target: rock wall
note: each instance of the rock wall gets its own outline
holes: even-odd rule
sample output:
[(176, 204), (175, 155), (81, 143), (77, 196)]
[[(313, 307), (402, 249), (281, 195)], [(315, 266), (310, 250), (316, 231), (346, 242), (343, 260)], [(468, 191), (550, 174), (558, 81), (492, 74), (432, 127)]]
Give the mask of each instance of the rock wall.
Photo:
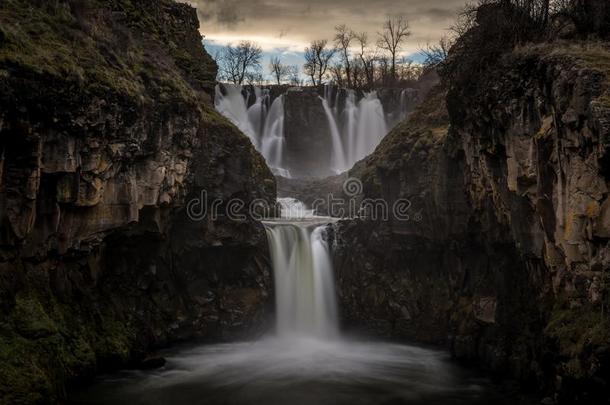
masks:
[(409, 221), (344, 221), (336, 230), (336, 258), (341, 304), (346, 325), (365, 329), (376, 334), (446, 344), (459, 360), (477, 363), (499, 374), (515, 377), (558, 403), (606, 403), (610, 365), (609, 274), (606, 208), (608, 192), (607, 145), (609, 126), (607, 47), (589, 48), (574, 43), (522, 48), (504, 57), (495, 67), (469, 86), (453, 86), (446, 90), (436, 88), (410, 118), (389, 134), (374, 154), (349, 172), (363, 181), (365, 198), (383, 198), (391, 203), (401, 198), (411, 201)]
[(247, 202), (257, 198), (275, 200), (275, 180), (249, 140), (215, 111), (210, 103), (216, 72), (215, 62), (203, 51), (195, 10), (169, 0), (29, 2), (6, 0), (0, 12), (0, 363), (0, 404), (55, 403), (65, 395), (66, 385), (111, 368), (137, 365), (151, 349), (185, 338), (223, 339), (259, 333), (264, 328), (271, 298), (271, 277), (268, 264), (259, 254), (266, 242), (262, 225), (253, 221), (231, 222), (222, 217), (195, 221), (187, 216), (186, 203), (195, 199), (208, 202), (240, 198)]

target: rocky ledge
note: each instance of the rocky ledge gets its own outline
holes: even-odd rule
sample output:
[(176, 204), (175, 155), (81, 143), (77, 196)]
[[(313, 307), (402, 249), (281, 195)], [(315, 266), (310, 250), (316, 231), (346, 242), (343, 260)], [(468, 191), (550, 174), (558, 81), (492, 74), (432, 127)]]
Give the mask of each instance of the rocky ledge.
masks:
[(271, 277), (266, 261), (257, 254), (265, 242), (263, 226), (252, 221), (230, 222), (222, 218), (191, 221), (184, 206), (191, 200), (275, 199), (275, 182), (264, 161), (244, 135), (214, 111), (211, 101), (217, 66), (202, 47), (197, 17), (193, 8), (167, 0), (53, 1), (4, 0), (0, 13), (0, 364), (0, 403), (55, 403), (65, 395), (66, 385), (110, 368), (137, 364), (152, 349), (184, 338), (224, 338), (254, 334), (263, 326), (270, 298)]

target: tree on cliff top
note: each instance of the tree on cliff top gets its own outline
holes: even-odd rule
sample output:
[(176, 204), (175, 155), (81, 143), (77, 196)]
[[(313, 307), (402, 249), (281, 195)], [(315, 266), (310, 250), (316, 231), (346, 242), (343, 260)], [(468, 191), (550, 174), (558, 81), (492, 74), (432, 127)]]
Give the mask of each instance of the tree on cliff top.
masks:
[(330, 61), (336, 53), (336, 49), (327, 47), (329, 41), (325, 40), (317, 40), (312, 42), (310, 46), (305, 49), (305, 58), (306, 62), (304, 66), (304, 71), (311, 79), (314, 86), (322, 84), (324, 77), (328, 70)]
[(400, 15), (398, 16), (388, 17), (384, 24), (382, 31), (378, 33), (378, 45), (380, 48), (389, 52), (391, 59), (391, 76), (393, 80), (396, 80), (396, 63), (397, 55), (400, 51), (403, 43), (411, 34), (409, 30), (409, 24), (407, 20), (404, 16)]
[(453, 40), (447, 36), (443, 36), (437, 44), (427, 44), (425, 48), (420, 49), (420, 53), (424, 58), (423, 66), (427, 68), (432, 68), (436, 67), (444, 61), (445, 61), (448, 56), (450, 48), (453, 44)]
[(276, 56), (271, 58), (269, 65), (269, 69), (273, 76), (276, 80), (277, 84), (280, 85), (283, 79), (290, 74), (290, 66), (286, 65), (282, 63), (280, 58)]
[(236, 84), (242, 84), (246, 78), (255, 76), (260, 72), (261, 68), (262, 48), (257, 44), (250, 41), (242, 41), (236, 46), (229, 45), (221, 50), (217, 58), (220, 70), (221, 77)]
[(340, 53), (342, 62), (342, 66), (345, 72), (347, 84), (347, 86), (351, 88), (353, 83), (352, 74), (351, 58), (350, 53), (350, 49), (352, 42), (356, 37), (356, 34), (344, 24), (335, 27), (336, 34), (334, 40), (336, 46)]

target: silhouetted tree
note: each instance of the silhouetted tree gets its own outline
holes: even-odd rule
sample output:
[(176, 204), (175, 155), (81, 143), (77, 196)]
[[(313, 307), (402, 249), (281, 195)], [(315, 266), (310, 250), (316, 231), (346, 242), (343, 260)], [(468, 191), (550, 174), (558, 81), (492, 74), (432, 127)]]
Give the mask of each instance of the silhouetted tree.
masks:
[(391, 58), (391, 77), (394, 81), (396, 78), (396, 62), (397, 56), (400, 51), (405, 40), (410, 36), (409, 25), (405, 17), (400, 15), (389, 17), (385, 22), (382, 31), (378, 33), (378, 46), (389, 53)]
[(424, 56), (424, 60), (423, 65), (428, 68), (437, 66), (444, 61), (447, 57), (450, 49), (452, 45), (452, 42), (450, 38), (444, 35), (437, 44), (427, 44), (425, 48), (420, 49), (420, 53)]
[(276, 56), (272, 58), (269, 64), (269, 69), (276, 81), (279, 86), (283, 79), (290, 73), (289, 70), (290, 67), (282, 63), (280, 58)]
[(262, 48), (257, 44), (250, 41), (242, 41), (236, 46), (228, 45), (217, 55), (217, 60), (220, 70), (220, 75), (225, 79), (237, 84), (242, 84), (247, 77), (260, 73), (261, 67)]
[(327, 40), (317, 40), (312, 42), (310, 46), (305, 49), (305, 58), (306, 62), (304, 66), (304, 71), (311, 78), (313, 86), (322, 84), (324, 76), (328, 70), (330, 62), (336, 51), (334, 48), (327, 48), (328, 42)]
[(288, 67), (288, 75), (290, 84), (297, 86), (302, 85), (302, 81), (299, 72), (299, 66), (295, 65), (292, 65)]
[(352, 43), (355, 38), (356, 34), (351, 30), (344, 24), (335, 27), (336, 34), (334, 40), (336, 48), (339, 50), (341, 58), (342, 68), (345, 73), (347, 86), (352, 88), (352, 76), (351, 61), (350, 48)]
[(375, 75), (375, 65), (376, 55), (368, 50), (368, 34), (365, 32), (360, 32), (362, 33), (356, 34), (356, 38), (359, 44), (359, 51), (358, 56), (361, 62), (361, 66), (365, 77), (367, 87), (371, 89), (374, 85)]

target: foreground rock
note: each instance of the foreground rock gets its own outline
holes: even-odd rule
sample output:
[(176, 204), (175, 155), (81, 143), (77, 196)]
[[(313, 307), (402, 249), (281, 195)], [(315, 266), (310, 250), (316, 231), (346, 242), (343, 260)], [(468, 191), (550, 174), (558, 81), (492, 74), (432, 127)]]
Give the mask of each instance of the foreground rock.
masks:
[(349, 173), (364, 183), (363, 198), (382, 198), (391, 204), (399, 199), (409, 199), (408, 220), (373, 221), (369, 220), (347, 221), (338, 226), (336, 256), (341, 301), (346, 324), (377, 334), (447, 344), (457, 359), (481, 364), (496, 373), (516, 377), (534, 389), (544, 391), (561, 403), (605, 403), (610, 380), (609, 259), (608, 182), (608, 143), (610, 116), (608, 97), (608, 50), (604, 47), (592, 49), (573, 44), (523, 49), (508, 55), (473, 87), (437, 88), (410, 118), (389, 134), (373, 155)]
[(217, 67), (202, 48), (195, 10), (168, 0), (137, 2), (28, 2), (6, 0), (0, 12), (0, 359), (0, 403), (54, 403), (65, 394), (65, 384), (107, 369), (140, 363), (150, 349), (184, 338), (225, 338), (254, 334), (262, 328), (270, 297), (271, 279), (266, 263), (257, 254), (265, 240), (263, 226), (252, 221), (192, 220), (184, 207), (190, 201), (275, 199), (275, 182), (264, 161), (244, 135), (214, 111), (210, 104)]

